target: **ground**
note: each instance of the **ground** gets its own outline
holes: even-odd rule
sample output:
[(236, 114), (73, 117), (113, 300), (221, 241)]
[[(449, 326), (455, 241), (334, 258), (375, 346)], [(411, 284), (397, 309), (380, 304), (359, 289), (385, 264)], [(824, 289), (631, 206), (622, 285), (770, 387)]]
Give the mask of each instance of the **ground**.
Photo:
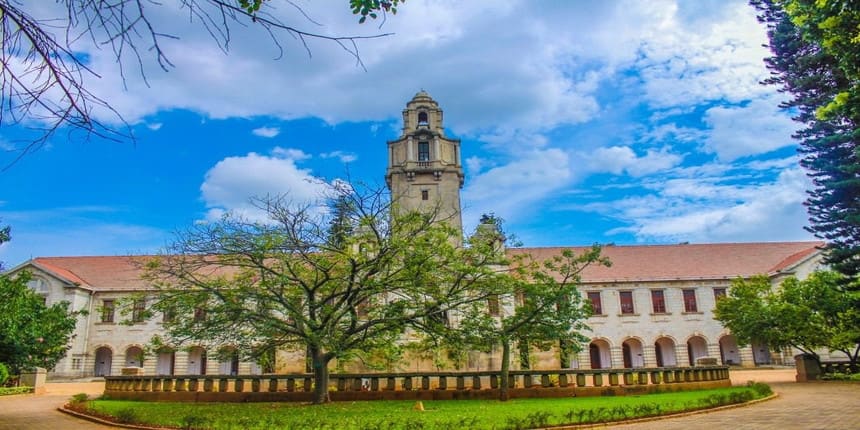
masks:
[[(734, 384), (744, 384), (750, 380), (769, 383), (779, 395), (778, 399), (762, 402), (751, 406), (630, 425), (611, 426), (617, 429), (641, 430), (646, 429), (692, 429), (767, 429), (782, 430), (795, 428), (812, 429), (839, 429), (860, 428), (860, 384), (835, 382), (821, 383), (794, 383), (795, 369), (756, 369), (752, 370), (732, 370), (731, 375)], [(65, 383), (49, 383), (45, 395), (21, 395), (0, 397), (0, 430), (22, 429), (45, 430), (79, 429), (90, 430), (112, 428), (76, 419), (56, 411), (71, 395), (83, 392), (93, 395), (101, 394), (104, 382), (69, 382)]]

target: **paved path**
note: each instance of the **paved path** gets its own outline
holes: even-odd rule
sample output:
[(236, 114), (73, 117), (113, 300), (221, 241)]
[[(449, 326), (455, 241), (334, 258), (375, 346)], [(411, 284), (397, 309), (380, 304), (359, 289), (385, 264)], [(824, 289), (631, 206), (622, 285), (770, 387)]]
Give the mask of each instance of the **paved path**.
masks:
[(673, 430), (710, 429), (724, 429), (789, 430), (794, 429), (817, 430), (837, 430), (860, 429), (860, 383), (794, 383), (794, 369), (786, 370), (731, 371), (733, 383), (743, 384), (750, 380), (768, 383), (779, 394), (778, 398), (750, 406), (637, 424), (610, 426), (613, 430), (641, 430), (650, 429)]
[(104, 382), (96, 383), (48, 383), (46, 389), (46, 393), (42, 395), (28, 395), (0, 396), (0, 430), (63, 430), (67, 429), (96, 430), (113, 429), (114, 427), (105, 426), (78, 419), (56, 411), (56, 408), (67, 402), (72, 395), (83, 392), (92, 395), (99, 395), (103, 392)]
[[(790, 369), (769, 370), (731, 371), (732, 379), (735, 384), (743, 384), (750, 380), (769, 383), (781, 397), (752, 406), (630, 425), (611, 426), (612, 429), (642, 430), (647, 429), (687, 430), (696, 429), (736, 429), (788, 430), (792, 429), (825, 430), (860, 429), (860, 384), (836, 383), (794, 383), (794, 370)], [(113, 428), (77, 419), (56, 411), (57, 407), (66, 402), (72, 395), (83, 392), (93, 395), (101, 394), (103, 383), (94, 383), (51, 383), (47, 385), (47, 393), (39, 396), (29, 395), (7, 396), (0, 397), (0, 430), (24, 429), (43, 430), (61, 430), (68, 429), (101, 430)]]

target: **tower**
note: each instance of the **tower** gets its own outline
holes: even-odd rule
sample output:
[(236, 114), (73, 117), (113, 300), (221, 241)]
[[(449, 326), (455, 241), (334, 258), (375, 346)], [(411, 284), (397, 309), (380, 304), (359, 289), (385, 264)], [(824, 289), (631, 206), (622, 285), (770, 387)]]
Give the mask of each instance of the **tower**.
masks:
[(416, 94), (403, 111), (403, 127), (401, 135), (398, 139), (388, 142), (388, 167), (386, 173), (386, 182), (394, 200), (401, 210), (438, 211), (437, 219), (447, 223), (458, 230), (462, 234), (462, 224), (460, 198), (460, 190), (465, 180), (460, 158), (460, 140), (445, 137), (443, 126), (443, 114), (437, 103), (423, 90)]

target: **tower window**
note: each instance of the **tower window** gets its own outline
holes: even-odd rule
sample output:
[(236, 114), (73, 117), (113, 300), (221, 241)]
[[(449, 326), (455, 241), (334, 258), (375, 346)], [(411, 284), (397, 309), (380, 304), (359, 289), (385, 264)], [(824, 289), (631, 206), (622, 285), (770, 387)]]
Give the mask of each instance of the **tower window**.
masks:
[(429, 161), (430, 157), (429, 142), (418, 142), (418, 161)]
[(429, 121), (428, 120), (428, 116), (427, 112), (418, 112), (418, 124), (419, 126), (424, 125), (428, 125)]
[(427, 190), (421, 190), (421, 196), (422, 200), (429, 200), (429, 191)]

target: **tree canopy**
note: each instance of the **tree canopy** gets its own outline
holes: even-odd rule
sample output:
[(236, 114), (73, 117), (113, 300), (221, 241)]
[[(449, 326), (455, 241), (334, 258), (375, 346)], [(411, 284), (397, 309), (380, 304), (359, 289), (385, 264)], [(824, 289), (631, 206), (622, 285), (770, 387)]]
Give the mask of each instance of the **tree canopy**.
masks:
[(43, 298), (26, 286), (32, 276), (27, 272), (21, 272), (13, 276), (6, 274), (0, 275), (0, 362), (7, 364), (15, 374), (22, 370), (37, 367), (52, 369), (60, 359), (64, 357), (71, 341), (77, 320), (82, 311), (75, 312), (69, 311), (69, 302), (61, 302), (46, 306)]
[(806, 168), (814, 184), (806, 203), (810, 219), (810, 231), (827, 242), (826, 263), (851, 278), (860, 274), (860, 132), (860, 80), (858, 75), (860, 47), (857, 36), (860, 22), (860, 2), (844, 0), (751, 0), (759, 11), (759, 19), (768, 27), (769, 47), (774, 55), (765, 61), (773, 76), (762, 83), (777, 86), (792, 97), (780, 106), (789, 111), (802, 128), (793, 135), (801, 144), (802, 166)]
[(505, 274), (496, 264), (497, 256), (490, 244), (469, 238), (465, 247), (456, 246), (458, 232), (436, 219), (433, 213), (395, 211), (384, 192), (340, 183), (331, 187), (334, 210), (311, 206), (294, 207), (281, 197), (257, 200), (269, 219), (258, 223), (229, 215), (215, 223), (197, 225), (181, 235), (165, 254), (149, 263), (149, 277), (159, 290), (159, 299), (153, 308), (172, 316), (164, 325), (167, 335), (163, 342), (176, 346), (192, 340), (209, 346), (230, 345), (255, 354), (281, 349), (309, 349), (314, 375), (314, 401), (319, 404), (328, 400), (328, 365), (333, 359), (347, 357), (356, 352), (374, 350), (411, 330), (421, 330), (430, 320), (444, 323), (455, 310), (474, 302), (484, 301), (503, 283)]
[(773, 347), (779, 348), (792, 347), (818, 359), (817, 349), (824, 348), (845, 353), (856, 367), (860, 350), (860, 313), (853, 304), (851, 293), (846, 292), (844, 276), (832, 271), (817, 271), (804, 280), (791, 277), (784, 280), (778, 288), (774, 288), (766, 276), (758, 276), (748, 280), (740, 279), (733, 281), (728, 296), (718, 300), (714, 316), (729, 329), (741, 345), (748, 344), (754, 341), (762, 341)]

